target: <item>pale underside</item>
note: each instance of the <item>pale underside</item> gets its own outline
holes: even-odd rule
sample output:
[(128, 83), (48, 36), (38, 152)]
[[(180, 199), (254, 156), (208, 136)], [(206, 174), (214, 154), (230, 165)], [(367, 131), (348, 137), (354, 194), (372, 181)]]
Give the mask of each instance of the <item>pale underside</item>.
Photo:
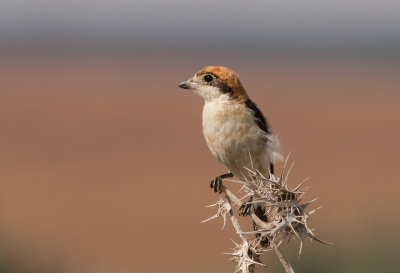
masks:
[(275, 161), (279, 156), (278, 151), (279, 145), (277, 137), (271, 134), (268, 134), (259, 128), (250, 112), (249, 112), (244, 103), (238, 103), (232, 102), (221, 97), (210, 100), (205, 100), (202, 122), (203, 124), (203, 133), (208, 146), (212, 154), (232, 172), (236, 177), (244, 177), (247, 173), (244, 168), (256, 169), (262, 173), (265, 177), (269, 177), (269, 165)]

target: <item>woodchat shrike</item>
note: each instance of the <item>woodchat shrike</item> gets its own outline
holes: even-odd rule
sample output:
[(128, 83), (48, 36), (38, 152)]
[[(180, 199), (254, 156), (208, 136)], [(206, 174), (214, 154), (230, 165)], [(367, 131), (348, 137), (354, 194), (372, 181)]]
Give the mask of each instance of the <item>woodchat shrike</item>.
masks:
[[(281, 158), (279, 151), (279, 142), (277, 137), (272, 131), (266, 119), (255, 103), (249, 97), (239, 79), (238, 74), (228, 68), (221, 66), (208, 66), (198, 71), (192, 78), (179, 84), (179, 88), (192, 89), (205, 100), (202, 117), (202, 129), (207, 144), (214, 157), (228, 168), (229, 173), (218, 176), (212, 180), (210, 186), (217, 192), (222, 193), (222, 179), (234, 176), (241, 178), (248, 176), (245, 168), (258, 170), (264, 177), (268, 178), (274, 174), (274, 163)], [(257, 216), (267, 222), (264, 205), (254, 205), (246, 207), (244, 215), (248, 214), (252, 206)]]

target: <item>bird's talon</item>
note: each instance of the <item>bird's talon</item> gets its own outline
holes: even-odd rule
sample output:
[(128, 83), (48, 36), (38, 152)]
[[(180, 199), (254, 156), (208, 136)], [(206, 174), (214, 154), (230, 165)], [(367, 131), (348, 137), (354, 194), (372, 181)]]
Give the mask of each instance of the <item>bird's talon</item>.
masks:
[(215, 193), (217, 192), (221, 194), (223, 189), (222, 179), (219, 177), (215, 177), (217, 178), (212, 179), (210, 183), (210, 188), (213, 188)]
[(260, 241), (260, 245), (265, 248), (268, 248), (270, 245), (270, 241), (268, 237), (266, 236), (261, 236), (258, 234), (255, 236), (258, 237)]
[(240, 211), (239, 215), (244, 216), (244, 217), (250, 215), (252, 205), (249, 203), (245, 203), (243, 204), (239, 207), (239, 211)]

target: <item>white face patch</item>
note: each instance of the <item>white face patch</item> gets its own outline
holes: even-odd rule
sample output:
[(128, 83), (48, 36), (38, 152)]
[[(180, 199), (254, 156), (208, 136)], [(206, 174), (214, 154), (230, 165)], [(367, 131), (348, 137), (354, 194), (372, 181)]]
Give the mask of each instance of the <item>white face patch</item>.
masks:
[(220, 90), (219, 88), (212, 86), (204, 86), (204, 85), (197, 88), (194, 91), (206, 101), (210, 101), (216, 99), (228, 100), (229, 99), (229, 95), (227, 94), (223, 94)]

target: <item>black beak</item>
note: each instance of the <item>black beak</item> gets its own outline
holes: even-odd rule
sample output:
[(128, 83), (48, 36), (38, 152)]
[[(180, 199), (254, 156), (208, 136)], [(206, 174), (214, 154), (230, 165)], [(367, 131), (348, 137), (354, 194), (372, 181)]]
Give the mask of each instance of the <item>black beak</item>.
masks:
[(186, 89), (190, 89), (191, 88), (189, 82), (190, 81), (185, 81), (181, 83), (177, 86), (180, 88)]

